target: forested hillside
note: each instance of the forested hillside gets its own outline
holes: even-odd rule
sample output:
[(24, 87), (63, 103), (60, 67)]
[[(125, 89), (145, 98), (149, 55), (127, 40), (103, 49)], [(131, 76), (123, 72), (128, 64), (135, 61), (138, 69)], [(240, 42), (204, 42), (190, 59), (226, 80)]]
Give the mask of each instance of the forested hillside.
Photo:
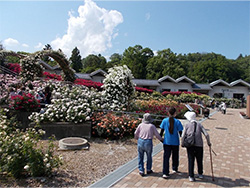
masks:
[[(168, 49), (161, 50), (154, 53), (150, 48), (144, 48), (138, 44), (137, 46), (127, 48), (122, 54), (115, 53), (110, 56), (108, 60), (100, 54), (98, 55), (90, 54), (89, 56), (82, 58), (77, 47), (73, 50), (70, 58), (72, 67), (76, 72), (89, 73), (99, 69), (106, 71), (110, 68), (116, 65), (127, 65), (131, 70), (135, 78), (140, 79), (158, 79), (164, 76), (169, 75), (175, 79), (184, 75), (186, 75), (197, 83), (210, 83), (218, 79), (222, 79), (230, 83), (231, 82), (240, 79), (250, 83), (250, 55), (243, 57), (240, 53), (238, 59), (228, 59), (221, 54), (211, 53), (198, 53), (178, 54)], [(8, 57), (6, 60), (11, 63), (17, 62), (16, 57)], [(52, 59), (47, 59), (48, 64), (55, 65)]]

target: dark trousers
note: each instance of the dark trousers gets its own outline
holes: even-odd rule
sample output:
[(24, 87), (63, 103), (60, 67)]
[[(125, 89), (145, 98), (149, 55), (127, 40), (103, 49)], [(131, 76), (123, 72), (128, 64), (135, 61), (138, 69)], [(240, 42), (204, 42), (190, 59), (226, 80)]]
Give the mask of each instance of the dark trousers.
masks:
[(163, 165), (163, 174), (168, 175), (169, 175), (169, 160), (172, 153), (172, 169), (176, 171), (178, 171), (179, 161), (179, 146), (177, 145), (163, 145), (164, 147)]
[(198, 174), (203, 174), (203, 147), (199, 147), (193, 146), (194, 147), (187, 148), (188, 160), (188, 167), (189, 175), (190, 177), (194, 177), (194, 162), (196, 158), (198, 170)]

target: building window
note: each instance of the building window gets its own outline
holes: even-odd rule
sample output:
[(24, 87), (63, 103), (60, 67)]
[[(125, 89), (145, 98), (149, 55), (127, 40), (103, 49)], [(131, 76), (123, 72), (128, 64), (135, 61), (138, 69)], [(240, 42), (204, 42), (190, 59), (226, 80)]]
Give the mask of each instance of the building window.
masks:
[(186, 92), (189, 90), (187, 89), (180, 89), (177, 91)]
[(233, 98), (240, 99), (242, 99), (244, 95), (245, 94), (239, 93), (234, 93), (233, 96)]

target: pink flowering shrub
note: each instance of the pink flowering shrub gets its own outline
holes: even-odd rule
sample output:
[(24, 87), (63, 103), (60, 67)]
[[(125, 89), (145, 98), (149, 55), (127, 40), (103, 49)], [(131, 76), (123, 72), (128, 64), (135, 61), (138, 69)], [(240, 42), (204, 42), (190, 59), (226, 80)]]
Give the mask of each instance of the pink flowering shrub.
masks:
[(29, 94), (24, 94), (23, 96), (19, 95), (13, 96), (11, 98), (10, 107), (16, 110), (27, 111), (33, 111), (38, 110), (36, 109), (40, 107), (39, 103), (32, 94), (28, 93)]
[(161, 93), (163, 94), (161, 95), (165, 96), (169, 94), (171, 95), (175, 95), (178, 96), (182, 94), (182, 93), (187, 94), (194, 94), (201, 95), (201, 93), (192, 92), (182, 91), (184, 92), (180, 91), (175, 91), (177, 92), (171, 91), (165, 91)]
[(95, 89), (101, 90), (101, 87), (103, 84), (99, 82), (95, 82), (90, 80), (81, 79), (79, 78), (75, 80), (74, 83), (75, 84), (79, 85), (83, 85), (89, 88), (93, 87), (91, 88), (97, 88)]
[(52, 79), (61, 81), (62, 79), (62, 77), (60, 75), (54, 74), (47, 72), (43, 72), (43, 76), (47, 79)]
[(136, 91), (141, 92), (149, 93), (153, 93), (153, 90), (151, 89), (143, 88), (139, 87), (135, 87)]
[(20, 64), (16, 63), (9, 63), (8, 65), (8, 69), (9, 69), (14, 72), (18, 74), (20, 73), (21, 69), (21, 68)]

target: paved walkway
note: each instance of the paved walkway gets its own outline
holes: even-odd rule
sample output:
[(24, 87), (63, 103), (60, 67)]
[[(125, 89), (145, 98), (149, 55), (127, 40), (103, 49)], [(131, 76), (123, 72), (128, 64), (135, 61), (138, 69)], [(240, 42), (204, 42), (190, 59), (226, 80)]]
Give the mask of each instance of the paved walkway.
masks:
[[(208, 119), (202, 122), (203, 125), (210, 135), (213, 149), (217, 155), (212, 154), (213, 162), (214, 181), (212, 180), (211, 165), (209, 148), (205, 143), (204, 148), (203, 169), (204, 167), (204, 180), (196, 179), (196, 182), (188, 182), (188, 164), (187, 160), (186, 149), (180, 147), (180, 161), (179, 170), (183, 174), (170, 174), (170, 179), (162, 179), (162, 169), (163, 153), (161, 145), (157, 145), (153, 150), (158, 150), (153, 158), (153, 169), (154, 173), (143, 177), (138, 174), (137, 164), (137, 158), (119, 169), (103, 179), (98, 183), (92, 185), (92, 187), (106, 187), (104, 183), (109, 180), (112, 181), (108, 187), (185, 187), (250, 187), (250, 120), (242, 118), (239, 113), (241, 111), (245, 112), (247, 109), (228, 109), (226, 116), (218, 112)], [(126, 175), (122, 176), (121, 175), (125, 170), (129, 171)], [(195, 174), (196, 172), (196, 165), (195, 167)]]

